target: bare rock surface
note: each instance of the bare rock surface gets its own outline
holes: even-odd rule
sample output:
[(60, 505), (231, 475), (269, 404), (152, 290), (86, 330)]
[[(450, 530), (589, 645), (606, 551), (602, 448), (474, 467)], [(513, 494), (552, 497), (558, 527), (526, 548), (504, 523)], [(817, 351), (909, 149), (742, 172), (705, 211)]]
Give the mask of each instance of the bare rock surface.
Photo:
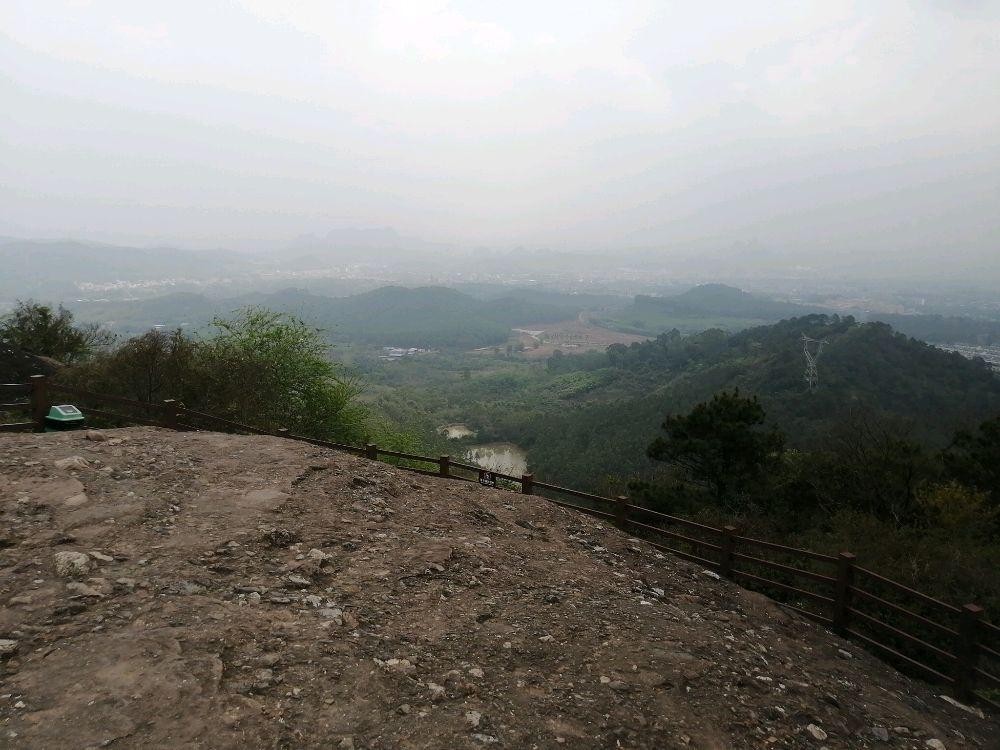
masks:
[(281, 439), (135, 428), (105, 431), (103, 441), (83, 433), (0, 436), (0, 748), (829, 748), (997, 748), (1000, 728), (993, 718), (940, 699), (940, 690), (908, 678), (794, 613), (590, 518), (531, 497), (413, 474), (355, 457)]

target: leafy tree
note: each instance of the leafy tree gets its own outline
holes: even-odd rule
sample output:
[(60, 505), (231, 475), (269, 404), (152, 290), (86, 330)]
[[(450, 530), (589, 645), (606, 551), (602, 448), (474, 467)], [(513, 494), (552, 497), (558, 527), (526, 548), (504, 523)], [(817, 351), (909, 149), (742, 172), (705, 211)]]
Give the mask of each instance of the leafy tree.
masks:
[(952, 481), (942, 484), (933, 484), (921, 490), (917, 498), (927, 526), (947, 530), (954, 535), (977, 536), (989, 541), (995, 530), (995, 525), (1000, 515), (1000, 508), (991, 507), (987, 494), (956, 482)]
[(154, 402), (169, 398), (176, 398), (192, 404), (205, 390), (205, 379), (199, 366), (199, 344), (179, 330), (171, 332), (152, 330), (130, 339), (113, 351), (62, 373), (61, 380), (86, 388), (93, 388), (97, 383), (101, 389), (144, 402)]
[(625, 344), (619, 343), (613, 343), (607, 347), (606, 352), (609, 365), (618, 368), (624, 366), (626, 356), (628, 352), (628, 348)]
[(110, 344), (114, 338), (95, 324), (74, 325), (72, 312), (61, 306), (57, 309), (28, 300), (18, 302), (13, 312), (0, 323), (0, 339), (6, 347), (32, 355), (48, 357), (67, 364), (81, 361), (93, 353), (96, 348)]
[(60, 376), (66, 383), (151, 402), (173, 397), (191, 408), (265, 429), (285, 428), (315, 438), (360, 442), (366, 440), (370, 426), (367, 411), (354, 401), (360, 390), (327, 358), (327, 345), (316, 330), (292, 317), (253, 306), (236, 313), (233, 318), (214, 321), (218, 333), (203, 340), (193, 340), (178, 330), (172, 333), (153, 331), (131, 339), (114, 351), (72, 368)]
[(954, 479), (989, 494), (992, 504), (1000, 509), (1000, 414), (992, 419), (985, 421), (974, 431), (958, 431), (951, 444), (943, 453), (942, 457), (946, 473)]
[(851, 506), (877, 518), (898, 525), (914, 521), (918, 510), (918, 494), (923, 485), (935, 477), (935, 467), (924, 448), (909, 438), (907, 425), (899, 420), (860, 411), (852, 414), (832, 433), (825, 450), (819, 457), (815, 471), (822, 485), (821, 491), (831, 511), (839, 506)]
[(359, 393), (357, 385), (343, 377), (327, 356), (327, 345), (316, 330), (295, 317), (249, 306), (230, 319), (216, 319), (213, 324), (220, 333), (202, 344), (199, 358), (201, 368), (208, 374), (209, 400), (214, 410), (244, 423), (269, 427), (283, 426), (318, 437), (345, 439), (362, 439), (364, 430), (364, 412), (352, 402)]
[(565, 356), (561, 350), (555, 349), (552, 354), (547, 360), (546, 365), (548, 371), (553, 373), (562, 371), (562, 366)]
[(667, 436), (658, 438), (648, 447), (647, 454), (652, 459), (667, 462), (681, 469), (690, 479), (707, 487), (719, 504), (727, 504), (751, 482), (759, 478), (769, 461), (783, 450), (784, 438), (778, 431), (763, 429), (766, 414), (756, 398), (741, 397), (738, 390), (716, 394), (710, 401), (699, 404), (687, 415), (667, 415), (662, 427)]

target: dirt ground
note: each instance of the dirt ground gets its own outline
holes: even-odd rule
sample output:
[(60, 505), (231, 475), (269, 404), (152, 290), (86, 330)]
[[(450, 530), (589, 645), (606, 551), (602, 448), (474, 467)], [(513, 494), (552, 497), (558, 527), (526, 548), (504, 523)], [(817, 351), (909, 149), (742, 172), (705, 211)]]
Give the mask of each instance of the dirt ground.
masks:
[(382, 464), (281, 439), (134, 428), (93, 434), (0, 435), (0, 748), (792, 748), (998, 748), (998, 723), (947, 702), (930, 686), (903, 677), (868, 654), (770, 602), (588, 517), (518, 494), (403, 472)]
[[(577, 319), (547, 323), (534, 323), (513, 331), (507, 343), (515, 346), (519, 344), (524, 348), (517, 355), (528, 359), (535, 360), (548, 358), (558, 349), (568, 354), (592, 351), (603, 351), (612, 344), (617, 343), (628, 345), (634, 342), (647, 341), (648, 337), (618, 332), (592, 324), (588, 320), (584, 312)], [(469, 353), (492, 354), (495, 347), (483, 347)], [(530, 332), (540, 332), (539, 336)], [(497, 348), (504, 350), (506, 345)]]
[(602, 351), (612, 344), (617, 343), (628, 344), (645, 341), (647, 337), (613, 331), (593, 324), (588, 321), (584, 313), (578, 319), (547, 324), (536, 324), (524, 326), (524, 330), (544, 330), (541, 345), (534, 337), (524, 334), (517, 335), (517, 340), (525, 346), (522, 356), (529, 359), (544, 359), (550, 357), (557, 348), (565, 353), (577, 353), (589, 351)]

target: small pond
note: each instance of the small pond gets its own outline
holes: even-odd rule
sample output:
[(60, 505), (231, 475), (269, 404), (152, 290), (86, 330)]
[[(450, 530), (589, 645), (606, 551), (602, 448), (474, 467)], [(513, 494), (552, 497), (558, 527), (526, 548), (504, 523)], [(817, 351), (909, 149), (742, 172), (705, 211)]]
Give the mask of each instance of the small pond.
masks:
[(459, 439), (469, 437), (474, 437), (476, 433), (464, 423), (455, 423), (438, 427), (438, 433), (449, 439)]
[(527, 472), (527, 453), (519, 446), (508, 441), (471, 446), (465, 455), (465, 459), (470, 462), (486, 469), (518, 477)]

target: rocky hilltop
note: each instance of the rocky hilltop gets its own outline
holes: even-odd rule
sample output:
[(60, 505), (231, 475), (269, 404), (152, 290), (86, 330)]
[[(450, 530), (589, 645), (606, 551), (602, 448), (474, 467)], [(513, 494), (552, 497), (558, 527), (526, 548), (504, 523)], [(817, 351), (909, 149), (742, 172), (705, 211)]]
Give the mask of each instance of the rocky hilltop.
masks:
[(281, 439), (139, 429), (0, 437), (0, 748), (702, 748), (996, 748), (999, 726), (988, 716), (945, 700), (930, 686), (906, 678), (867, 654), (767, 600), (585, 516), (550, 505), (542, 499), (404, 472), (390, 466)]

